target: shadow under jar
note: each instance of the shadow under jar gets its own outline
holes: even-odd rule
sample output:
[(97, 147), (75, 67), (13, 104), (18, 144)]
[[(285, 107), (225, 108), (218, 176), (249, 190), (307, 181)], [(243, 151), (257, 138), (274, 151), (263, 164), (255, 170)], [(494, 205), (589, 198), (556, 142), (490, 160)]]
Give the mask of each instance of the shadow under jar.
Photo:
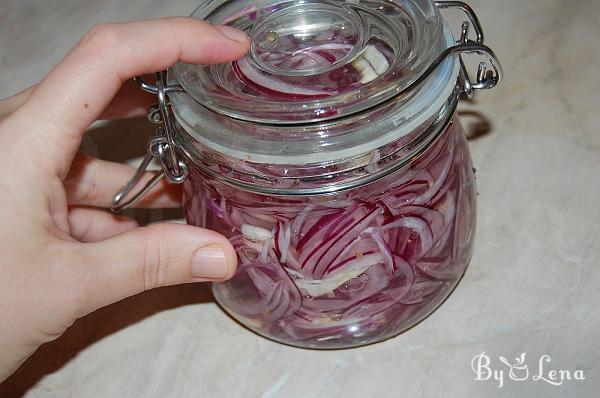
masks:
[[(196, 10), (192, 16), (246, 30), (253, 43), (249, 54), (240, 61), (211, 66), (177, 63), (164, 81), (169, 90), (170, 109), (160, 119), (158, 153), (168, 178), (177, 181), (173, 165), (181, 165), (184, 184), (185, 212), (189, 224), (216, 230), (229, 238), (240, 257), (238, 269), (232, 280), (212, 285), (216, 299), (231, 316), (259, 334), (289, 345), (321, 349), (354, 347), (387, 339), (416, 324), (442, 303), (459, 281), (471, 257), (475, 219), (475, 178), (466, 140), (455, 110), (460, 96), (471, 96), (474, 89), (491, 88), (501, 79), (501, 69), (492, 51), (484, 45), (480, 25), (470, 9), (462, 3), (409, 0), (383, 1), (328, 1), (251, 2), (214, 0)], [(450, 6), (464, 10), (475, 29), (476, 39), (469, 39), (469, 24), (463, 24), (462, 37), (456, 41), (439, 11)], [(475, 82), (468, 78), (460, 53), (482, 54), (495, 70), (486, 71), (486, 62), (480, 64)]]

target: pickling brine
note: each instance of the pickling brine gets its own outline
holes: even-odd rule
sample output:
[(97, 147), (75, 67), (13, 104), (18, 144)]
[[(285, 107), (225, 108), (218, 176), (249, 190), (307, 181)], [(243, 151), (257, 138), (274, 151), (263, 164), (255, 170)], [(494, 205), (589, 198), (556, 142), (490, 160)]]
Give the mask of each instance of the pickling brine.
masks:
[(215, 284), (214, 291), (217, 299), (231, 315), (259, 333), (276, 340), (297, 345), (330, 348), (348, 347), (381, 340), (397, 334), (415, 324), (442, 302), (461, 278), (470, 257), (475, 217), (475, 189), (473, 172), (461, 127), (456, 120), (449, 124), (443, 133), (412, 163), (380, 180), (340, 194), (302, 197), (278, 197), (255, 194), (225, 185), (194, 168), (186, 184), (185, 211), (189, 223), (218, 231), (229, 237), (239, 256), (239, 269), (231, 281)]

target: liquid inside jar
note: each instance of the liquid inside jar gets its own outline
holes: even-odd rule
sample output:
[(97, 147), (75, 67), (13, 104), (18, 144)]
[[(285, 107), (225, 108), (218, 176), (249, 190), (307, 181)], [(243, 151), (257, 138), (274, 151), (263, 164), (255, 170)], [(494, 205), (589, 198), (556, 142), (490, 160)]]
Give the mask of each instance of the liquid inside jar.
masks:
[[(299, 196), (280, 196), (252, 193), (211, 178), (194, 166), (185, 185), (185, 209), (189, 224), (213, 229), (229, 237), (239, 257), (238, 271), (230, 281), (213, 284), (215, 297), (228, 313), (253, 330), (269, 338), (292, 345), (325, 349), (354, 347), (379, 341), (394, 336), (412, 326), (429, 314), (448, 296), (463, 274), (470, 257), (475, 219), (475, 180), (466, 140), (456, 117), (418, 158), (405, 167), (369, 184), (335, 194)], [(275, 173), (285, 176), (287, 165)]]

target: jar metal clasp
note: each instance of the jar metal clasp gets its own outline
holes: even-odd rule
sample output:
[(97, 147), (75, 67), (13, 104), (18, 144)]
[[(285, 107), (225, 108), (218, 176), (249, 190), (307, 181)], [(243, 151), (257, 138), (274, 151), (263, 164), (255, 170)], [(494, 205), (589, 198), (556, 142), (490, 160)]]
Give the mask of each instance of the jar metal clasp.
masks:
[[(159, 103), (149, 109), (148, 118), (152, 123), (158, 125), (155, 137), (150, 140), (147, 153), (131, 180), (113, 197), (111, 212), (118, 213), (133, 206), (146, 194), (151, 190), (165, 177), (170, 183), (180, 184), (187, 178), (188, 172), (187, 165), (180, 157), (174, 142), (174, 128), (173, 118), (167, 96), (168, 93), (183, 91), (181, 86), (167, 83), (167, 71), (156, 72), (156, 85), (151, 85), (139, 77), (134, 78), (142, 90), (156, 95)], [(142, 178), (151, 161), (155, 157), (159, 159), (162, 170), (148, 181), (145, 185), (128, 200), (124, 200), (136, 186)]]
[[(481, 24), (473, 9), (466, 3), (459, 1), (434, 1), (434, 4), (440, 9), (445, 9), (454, 8), (460, 10), (468, 17), (469, 21), (463, 21), (461, 28), (461, 36), (455, 45), (444, 50), (436, 60), (424, 74), (429, 75), (447, 57), (454, 54), (459, 54), (461, 68), (458, 80), (458, 84), (461, 91), (459, 94), (461, 98), (468, 99), (472, 98), (475, 90), (490, 89), (495, 87), (503, 78), (503, 71), (500, 63), (496, 55), (488, 46), (484, 45), (484, 36)], [(476, 78), (476, 83), (473, 83), (467, 71), (461, 55), (473, 53), (484, 56), (488, 59), (493, 70), (489, 70), (486, 62), (479, 62)], [(469, 32), (471, 24), (473, 26), (476, 36), (475, 40), (469, 39)]]

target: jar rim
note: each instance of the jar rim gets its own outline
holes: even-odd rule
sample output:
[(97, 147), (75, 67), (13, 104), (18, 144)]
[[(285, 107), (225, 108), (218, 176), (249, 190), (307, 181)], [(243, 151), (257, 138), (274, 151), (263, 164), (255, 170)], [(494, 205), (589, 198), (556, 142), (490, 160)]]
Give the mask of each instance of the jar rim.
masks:
[[(452, 122), (458, 103), (458, 96), (451, 96), (438, 114), (407, 142), (400, 146), (389, 143), (386, 149), (378, 150), (355, 159), (342, 159), (326, 166), (311, 165), (306, 169), (300, 169), (301, 175), (277, 176), (259, 171), (260, 164), (253, 164), (229, 158), (206, 148), (199, 148), (189, 140), (189, 135), (179, 129), (176, 137), (179, 151), (190, 165), (210, 177), (236, 188), (255, 193), (278, 196), (304, 196), (333, 194), (343, 192), (375, 182), (409, 165), (423, 154), (440, 136)], [(321, 174), (309, 174), (321, 167), (326, 170)], [(372, 155), (386, 153), (383, 158), (374, 159)], [(312, 183), (313, 187), (302, 187), (305, 182)], [(271, 165), (275, 169), (281, 169), (281, 165)]]

